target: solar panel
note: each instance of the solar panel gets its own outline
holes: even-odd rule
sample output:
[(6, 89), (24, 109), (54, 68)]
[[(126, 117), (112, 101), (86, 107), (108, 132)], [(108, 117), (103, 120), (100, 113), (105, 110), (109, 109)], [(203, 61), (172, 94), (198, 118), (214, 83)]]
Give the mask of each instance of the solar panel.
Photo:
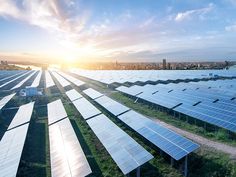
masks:
[(95, 99), (95, 101), (111, 113), (116, 116), (121, 114), (131, 109), (117, 102), (106, 96), (102, 96), (102, 97)]
[(66, 86), (70, 85), (70, 83), (60, 75), (54, 71), (51, 71), (51, 72), (53, 75), (55, 77), (62, 87), (66, 87)]
[(31, 85), (31, 87), (38, 87), (39, 85), (42, 74), (42, 71), (40, 70), (36, 77)]
[(57, 71), (60, 75), (68, 80), (77, 86), (80, 86), (86, 84), (84, 82), (72, 76), (60, 71)]
[(83, 91), (83, 92), (92, 99), (95, 99), (102, 96), (104, 95), (102, 94), (99, 92), (98, 92), (95, 90), (91, 88), (89, 88)]
[(47, 104), (48, 114), (48, 124), (50, 125), (62, 119), (67, 117), (67, 114), (65, 109), (63, 105), (61, 100), (59, 99), (57, 100)]
[(13, 94), (3, 97), (0, 101), (0, 110), (14, 97), (16, 93), (13, 93)]
[(9, 79), (18, 75), (21, 74), (25, 73), (27, 71), (20, 71), (15, 74), (5, 77), (4, 76), (1, 80), (0, 78), (0, 82), (4, 81), (5, 80)]
[(21, 157), (25, 141), (28, 129), (29, 123), (28, 123), (18, 127), (6, 132), (0, 142), (0, 176), (5, 177), (15, 177), (17, 174), (17, 172)]
[(100, 111), (92, 104), (87, 100), (85, 98), (82, 98), (78, 99), (74, 101), (73, 102), (74, 105), (79, 112), (82, 116), (84, 119), (88, 119), (92, 117), (101, 113), (101, 111)]
[(159, 124), (154, 122), (142, 115), (136, 112), (131, 110), (119, 116), (118, 117), (118, 118), (142, 136), (148, 140), (159, 148), (163, 151), (170, 155), (170, 156), (176, 160), (179, 160), (195, 150), (199, 148), (199, 145), (194, 143), (191, 141), (180, 135), (179, 135), (172, 131), (166, 128)]
[(73, 101), (77, 99), (82, 98), (82, 95), (74, 89), (71, 90), (66, 92), (66, 94), (69, 98), (72, 102)]
[(32, 73), (29, 75), (16, 85), (9, 90), (11, 90), (16, 89), (20, 87), (29, 79), (36, 73), (36, 71), (32, 71), (34, 72), (30, 72)]
[(9, 84), (22, 77), (28, 74), (29, 74), (30, 71), (26, 71), (28, 72), (25, 72), (17, 77), (11, 80), (4, 83), (5, 84), (0, 85), (0, 89), (1, 88)]
[(67, 118), (49, 126), (49, 133), (50, 151), (51, 171), (52, 177), (59, 177), (72, 176), (70, 177), (86, 176), (90, 174), (92, 172), (84, 153), (82, 149), (75, 133), (68, 118)]
[(34, 102), (30, 102), (30, 103), (22, 105), (23, 106), (20, 106), (18, 110), (10, 124), (8, 128), (8, 130), (9, 130), (16, 127), (29, 122), (31, 118), (33, 110), (34, 104)]
[(47, 71), (45, 71), (45, 76), (46, 84), (46, 88), (48, 88), (54, 86), (55, 84), (49, 72)]
[(140, 145), (126, 133), (117, 126), (109, 119), (104, 115), (102, 114), (91, 119), (87, 120), (87, 122), (90, 127), (101, 142), (123, 173), (125, 175), (144, 164), (153, 158), (153, 156), (148, 152)]

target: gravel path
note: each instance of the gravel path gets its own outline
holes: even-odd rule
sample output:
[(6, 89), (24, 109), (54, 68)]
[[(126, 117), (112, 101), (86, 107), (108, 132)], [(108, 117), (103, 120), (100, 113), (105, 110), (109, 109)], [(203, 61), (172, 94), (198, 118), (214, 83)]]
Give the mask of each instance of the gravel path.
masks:
[(157, 122), (166, 127), (167, 127), (172, 130), (179, 134), (180, 134), (200, 144), (201, 145), (203, 145), (223, 152), (229, 154), (231, 158), (236, 160), (236, 147), (230, 146), (229, 145), (218, 142), (213, 141), (203, 137), (189, 132), (176, 127), (172, 125), (166, 123), (157, 119), (151, 118), (153, 121)]

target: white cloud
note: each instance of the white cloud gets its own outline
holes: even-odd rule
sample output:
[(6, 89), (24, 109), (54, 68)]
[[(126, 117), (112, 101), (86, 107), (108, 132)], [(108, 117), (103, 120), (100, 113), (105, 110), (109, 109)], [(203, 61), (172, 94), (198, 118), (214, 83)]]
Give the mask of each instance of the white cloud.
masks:
[(231, 32), (236, 32), (236, 24), (228, 26), (225, 27), (225, 29), (226, 31)]
[(203, 19), (205, 14), (209, 13), (214, 7), (214, 4), (212, 3), (210, 3), (207, 7), (199, 9), (189, 10), (184, 12), (180, 12), (176, 15), (175, 20), (175, 21), (179, 22), (184, 20), (191, 19), (192, 17), (192, 16), (196, 15), (201, 19)]

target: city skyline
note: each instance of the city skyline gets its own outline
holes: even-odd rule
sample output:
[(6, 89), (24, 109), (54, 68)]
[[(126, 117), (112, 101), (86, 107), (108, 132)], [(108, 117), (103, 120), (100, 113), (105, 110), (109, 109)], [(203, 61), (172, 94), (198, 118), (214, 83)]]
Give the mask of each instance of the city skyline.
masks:
[(41, 0), (37, 0), (33, 1), (27, 0), (16, 1), (12, 0), (0, 0), (0, 18), (1, 32), (0, 57), (8, 59), (41, 62), (82, 62), (86, 61), (93, 62), (101, 61), (142, 62), (160, 62), (164, 57), (169, 61), (211, 61), (236, 60), (235, 46), (234, 42), (236, 38), (236, 1), (232, 0), (210, 1), (198, 1), (194, 0), (186, 2), (184, 1), (134, 1), (107, 1), (109, 0), (95, 1), (89, 0), (85, 1), (55, 0), (51, 1)]

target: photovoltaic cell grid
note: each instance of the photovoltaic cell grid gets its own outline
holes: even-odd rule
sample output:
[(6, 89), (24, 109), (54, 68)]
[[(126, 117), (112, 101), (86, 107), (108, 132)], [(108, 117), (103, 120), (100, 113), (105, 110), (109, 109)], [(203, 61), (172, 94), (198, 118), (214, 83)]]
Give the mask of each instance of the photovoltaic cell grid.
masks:
[(40, 80), (42, 75), (42, 71), (40, 70), (37, 75), (36, 77), (31, 85), (31, 87), (38, 87), (40, 83)]
[(66, 87), (66, 86), (70, 85), (70, 83), (55, 71), (51, 71), (52, 75), (55, 77), (62, 87)]
[(96, 115), (101, 114), (101, 111), (99, 110), (92, 104), (87, 100), (85, 98), (82, 98), (78, 99), (72, 102), (76, 108), (82, 116), (84, 119), (88, 119)]
[(16, 93), (12, 93), (14, 94), (11, 94), (2, 98), (0, 101), (0, 110), (14, 97)]
[(61, 100), (59, 98), (58, 100), (51, 102), (47, 104), (48, 116), (48, 124), (50, 125), (62, 119), (67, 117), (67, 114)]
[(90, 127), (101, 142), (113, 159), (118, 166), (125, 175), (147, 162), (153, 158), (153, 156), (148, 152), (134, 140), (131, 137), (118, 127), (109, 119), (104, 115), (103, 114), (95, 117), (91, 119), (87, 120), (87, 122)]
[(154, 122), (142, 115), (136, 112), (131, 110), (119, 116), (118, 117), (118, 118), (138, 133), (145, 138), (176, 160), (179, 160), (195, 150), (199, 148), (199, 145), (194, 143), (180, 135), (179, 135), (172, 131), (164, 127), (159, 124)]
[(71, 101), (75, 101), (75, 100), (83, 97), (81, 94), (74, 89), (71, 90), (66, 92), (66, 94), (70, 100)]
[(25, 141), (28, 129), (29, 123), (23, 125), (6, 132), (0, 142), (0, 176), (5, 177), (15, 177), (17, 174), (17, 172), (21, 157)]
[(96, 81), (104, 83), (104, 84), (121, 83), (129, 82), (134, 83), (140, 81), (140, 82), (155, 81), (169, 81), (178, 80), (195, 79), (210, 78), (215, 77), (209, 74), (227, 77), (231, 77), (236, 76), (236, 72), (232, 70), (231, 71), (217, 70), (211, 70), (213, 71), (205, 70), (189, 70), (185, 71), (181, 70), (182, 71), (174, 70), (162, 70), (164, 71), (158, 70), (124, 70), (91, 70), (87, 70), (71, 69), (70, 72)]
[(47, 71), (45, 71), (45, 76), (46, 84), (46, 88), (48, 88), (54, 86), (55, 84), (49, 72)]
[(106, 96), (102, 96), (102, 97), (95, 99), (95, 101), (111, 113), (116, 116), (121, 114), (131, 109), (117, 102)]
[(10, 124), (8, 128), (8, 130), (12, 129), (16, 127), (29, 122), (31, 118), (33, 110), (34, 104), (34, 102), (30, 102), (30, 103), (22, 105), (23, 106), (20, 106), (18, 110)]
[(26, 75), (30, 73), (30, 71), (26, 71), (28, 72), (23, 72), (25, 73), (21, 74), (17, 77), (11, 80), (6, 82), (1, 85), (0, 84), (0, 88), (1, 88), (13, 82)]
[[(142, 136), (148, 140), (162, 150), (168, 154), (176, 160), (178, 160), (184, 157), (198, 148), (200, 146), (187, 139), (164, 127), (159, 124), (154, 122), (142, 115), (131, 110), (127, 107), (112, 99), (106, 96), (103, 96), (94, 100), (108, 111), (112, 113), (112, 114), (116, 116), (120, 114), (121, 114), (118, 118)], [(118, 110), (122, 110), (124, 111), (116, 112), (116, 111)]]
[(51, 171), (52, 177), (61, 177), (68, 176), (72, 177), (85, 176), (89, 175), (92, 172), (87, 160), (74, 131), (68, 118), (67, 118), (49, 126), (49, 133), (50, 151)]
[(77, 86), (80, 86), (86, 84), (84, 82), (70, 75), (60, 71), (57, 71), (57, 73), (61, 75), (63, 77), (71, 82)]
[[(233, 98), (233, 95), (229, 96), (229, 93), (221, 92), (211, 88), (206, 88), (208, 82), (213, 83), (216, 85), (220, 85), (217, 81), (200, 81), (202, 82), (188, 83), (182, 83), (174, 84), (176, 83), (164, 84), (150, 85), (131, 87), (118, 87), (117, 90), (135, 96), (133, 93), (137, 93), (139, 89), (142, 93), (136, 96), (137, 97), (152, 103), (157, 104), (195, 118), (203, 121), (226, 129), (231, 131), (236, 132), (236, 123), (235, 119), (236, 115), (236, 103), (230, 98)], [(226, 80), (221, 80), (219, 81), (222, 85), (223, 81), (231, 84), (232, 81)], [(203, 87), (200, 85), (206, 85)]]
[(95, 99), (102, 96), (104, 95), (99, 92), (91, 88), (89, 88), (83, 91), (83, 92), (92, 99)]
[[(7, 75), (1, 78), (0, 81), (1, 82), (7, 80), (20, 74), (22, 74), (26, 72), (27, 71), (7, 71)], [(2, 70), (1, 72), (3, 72)], [(11, 73), (12, 72), (14, 73)]]

